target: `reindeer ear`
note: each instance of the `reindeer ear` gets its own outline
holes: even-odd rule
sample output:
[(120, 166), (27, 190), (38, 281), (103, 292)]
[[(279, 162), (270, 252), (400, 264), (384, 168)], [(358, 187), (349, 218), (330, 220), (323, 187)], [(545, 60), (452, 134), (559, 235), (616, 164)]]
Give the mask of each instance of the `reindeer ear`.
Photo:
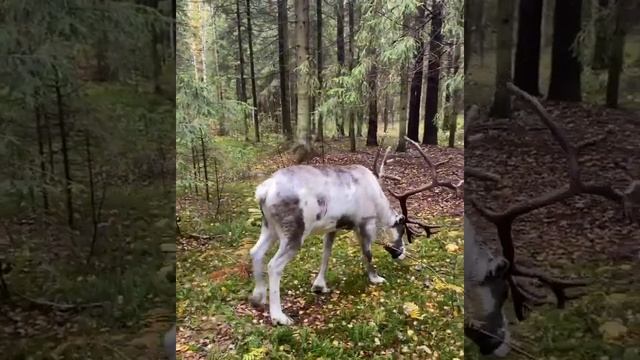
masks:
[(503, 278), (506, 274), (508, 270), (510, 265), (509, 261), (502, 257), (497, 257), (491, 261), (490, 266), (489, 272), (489, 276), (497, 278)]

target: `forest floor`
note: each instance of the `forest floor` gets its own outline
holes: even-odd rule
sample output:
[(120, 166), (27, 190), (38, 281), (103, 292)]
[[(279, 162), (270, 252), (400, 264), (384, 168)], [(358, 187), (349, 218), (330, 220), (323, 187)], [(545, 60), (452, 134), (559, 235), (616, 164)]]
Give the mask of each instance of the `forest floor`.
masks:
[[(179, 320), (178, 357), (182, 359), (305, 359), (402, 358), (461, 359), (463, 355), (463, 289), (462, 200), (446, 189), (438, 189), (418, 195), (410, 202), (410, 215), (444, 227), (430, 238), (419, 237), (408, 247), (421, 263), (408, 259), (399, 264), (394, 262), (380, 246), (374, 245), (374, 264), (388, 282), (379, 286), (370, 285), (365, 276), (359, 249), (350, 233), (338, 234), (328, 274), (329, 295), (316, 295), (310, 290), (313, 277), (319, 268), (323, 243), (320, 237), (307, 238), (301, 253), (286, 267), (281, 287), (284, 311), (295, 319), (296, 324), (290, 327), (272, 327), (265, 310), (252, 308), (246, 300), (253, 287), (248, 252), (257, 239), (260, 228), (260, 213), (254, 198), (255, 186), (277, 169), (293, 164), (289, 157), (270, 143), (249, 144), (228, 138), (216, 138), (217, 146), (230, 159), (238, 158), (232, 153), (242, 151), (244, 156), (237, 164), (243, 164), (246, 169), (225, 184), (220, 214), (215, 216), (213, 207), (192, 194), (185, 194), (178, 199), (178, 212), (181, 216), (177, 276), (177, 312)], [(386, 171), (403, 179), (397, 188), (404, 188), (427, 181), (422, 160), (414, 149), (407, 154), (390, 156)], [(361, 164), (371, 168), (376, 148), (366, 148), (359, 142), (359, 152), (350, 155), (345, 141), (330, 141), (325, 146), (325, 163), (330, 164)], [(429, 147), (425, 149), (435, 162), (450, 158), (440, 172), (442, 178), (459, 179), (463, 177), (463, 150)]]
[[(514, 240), (517, 258), (530, 263), (560, 278), (591, 278), (585, 296), (570, 301), (565, 309), (557, 309), (553, 306), (536, 307), (525, 322), (511, 324), (515, 340), (536, 359), (576, 360), (607, 359), (638, 360), (640, 354), (640, 226), (623, 221), (621, 205), (599, 197), (579, 195), (557, 204), (543, 208), (521, 217), (514, 224)], [(510, 120), (482, 119), (472, 126), (481, 128), (482, 138), (470, 144), (466, 150), (466, 164), (496, 173), (502, 178), (500, 186), (475, 179), (468, 179), (465, 191), (479, 199), (488, 208), (499, 210), (511, 204), (556, 189), (567, 182), (566, 159), (537, 116), (528, 110), (515, 112)], [(620, 167), (632, 156), (640, 160), (638, 140), (640, 133), (640, 117), (632, 110), (613, 110), (589, 104), (568, 104), (542, 102), (546, 109), (567, 132), (574, 143), (602, 135), (606, 137), (581, 151), (579, 160), (584, 180), (609, 182), (622, 191), (629, 183)], [(494, 227), (479, 217), (471, 205), (466, 204), (466, 210), (489, 246), (495, 249), (498, 243)], [(474, 346), (465, 343), (465, 358), (480, 359)], [(515, 107), (522, 109), (524, 105), (518, 102)], [(514, 354), (511, 358), (524, 358)]]

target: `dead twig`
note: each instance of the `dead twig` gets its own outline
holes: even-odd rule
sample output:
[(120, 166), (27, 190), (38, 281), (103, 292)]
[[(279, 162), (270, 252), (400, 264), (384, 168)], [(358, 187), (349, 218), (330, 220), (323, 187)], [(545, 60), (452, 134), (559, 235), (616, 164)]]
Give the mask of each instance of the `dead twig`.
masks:
[(98, 307), (102, 307), (106, 306), (106, 302), (99, 302), (80, 304), (71, 304), (57, 303), (45, 300), (37, 299), (32, 298), (15, 292), (15, 295), (37, 306), (41, 307), (54, 308), (59, 310), (63, 310), (84, 309)]

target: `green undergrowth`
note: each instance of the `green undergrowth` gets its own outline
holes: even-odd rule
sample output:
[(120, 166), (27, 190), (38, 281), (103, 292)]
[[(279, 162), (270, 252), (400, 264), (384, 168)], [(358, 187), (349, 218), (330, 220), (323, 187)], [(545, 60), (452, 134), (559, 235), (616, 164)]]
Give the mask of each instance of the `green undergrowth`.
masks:
[[(566, 270), (594, 280), (586, 290), (586, 295), (576, 300), (570, 300), (565, 309), (558, 309), (553, 306), (535, 308), (528, 318), (523, 322), (512, 326), (513, 337), (519, 345), (536, 359), (577, 360), (607, 359), (612, 360), (640, 360), (640, 282), (636, 279), (640, 267), (637, 263), (605, 264), (576, 266)], [(465, 359), (481, 359), (475, 347), (468, 342), (465, 345)], [(514, 353), (505, 359), (522, 359), (523, 357)]]
[[(0, 324), (9, 338), (0, 337), (0, 348), (9, 349), (1, 357), (11, 359), (110, 359), (118, 357), (117, 353), (155, 354), (161, 350), (160, 338), (174, 320), (175, 286), (171, 281), (172, 261), (161, 250), (161, 243), (174, 243), (174, 227), (167, 215), (173, 216), (174, 197), (168, 184), (158, 179), (143, 181), (134, 177), (129, 181), (122, 175), (139, 170), (127, 161), (146, 150), (151, 153), (157, 149), (158, 135), (151, 135), (141, 141), (142, 135), (131, 131), (125, 142), (118, 136), (132, 129), (143, 128), (143, 123), (152, 124), (157, 134), (163, 134), (174, 121), (170, 101), (151, 93), (141, 92), (132, 86), (110, 83), (85, 85), (81, 97), (73, 104), (81, 109), (92, 109), (90, 120), (108, 119), (109, 131), (101, 132), (97, 125), (92, 151), (97, 201), (102, 202), (93, 256), (88, 260), (93, 234), (84, 147), (78, 138), (70, 138), (74, 147), (70, 152), (73, 181), (74, 229), (70, 230), (67, 224), (63, 186), (48, 188), (50, 212), (46, 217), (38, 207), (41, 199), (37, 196), (35, 204), (26, 202), (15, 208), (3, 208), (4, 214), (19, 219), (10, 223), (13, 239), (8, 256), (14, 269), (5, 276), (14, 301), (0, 304), (6, 317), (0, 316)], [(154, 340), (132, 351), (129, 343), (137, 338), (140, 332), (148, 332)], [(101, 176), (105, 171), (110, 182), (103, 192)], [(45, 304), (38, 306), (22, 299), (20, 294)], [(159, 318), (150, 319), (149, 313), (163, 313)], [(7, 342), (18, 333), (20, 341)]]
[[(420, 263), (408, 258), (398, 265), (378, 244), (373, 249), (374, 264), (387, 282), (382, 285), (370, 285), (364, 271), (359, 248), (351, 233), (339, 234), (334, 247), (327, 278), (331, 294), (317, 295), (311, 291), (311, 283), (320, 266), (323, 239), (316, 236), (306, 239), (301, 252), (285, 269), (281, 289), (284, 311), (295, 319), (295, 325), (290, 327), (273, 327), (263, 311), (253, 310), (246, 300), (254, 285), (250, 272), (248, 251), (257, 239), (260, 228), (260, 214), (254, 199), (254, 182), (235, 182), (227, 187), (229, 208), (222, 219), (197, 220), (201, 215), (193, 211), (182, 220), (184, 230), (188, 232), (190, 224), (198, 223), (211, 238), (201, 246), (185, 246), (179, 251), (177, 270), (177, 313), (182, 334), (188, 334), (178, 342), (179, 358), (238, 359), (319, 359), (388, 358), (393, 355), (403, 358), (461, 359), (463, 355), (463, 305), (462, 230), (460, 219), (438, 218), (429, 222), (447, 225), (440, 233), (430, 238), (419, 237), (408, 249)], [(276, 250), (271, 249), (265, 263)]]

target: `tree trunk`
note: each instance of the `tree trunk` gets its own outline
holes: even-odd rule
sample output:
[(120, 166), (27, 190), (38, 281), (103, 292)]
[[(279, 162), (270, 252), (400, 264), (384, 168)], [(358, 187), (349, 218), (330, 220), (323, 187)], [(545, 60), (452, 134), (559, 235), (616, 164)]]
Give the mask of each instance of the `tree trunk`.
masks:
[[(309, 62), (309, 79), (312, 79), (312, 72), (317, 79), (317, 68), (313, 69), (314, 61), (311, 60), (315, 58), (316, 54), (315, 41), (316, 30), (315, 25), (315, 17), (311, 17), (312, 11), (312, 5), (313, 1), (309, 0), (309, 18), (307, 38)], [(313, 139), (316, 133), (316, 96), (315, 92), (316, 90), (314, 86), (309, 86), (309, 95), (310, 131), (310, 138)]]
[(621, 73), (623, 69), (624, 53), (625, 37), (631, 22), (628, 14), (632, 13), (629, 7), (631, 0), (617, 0), (615, 7), (615, 25), (608, 64), (608, 75), (606, 99), (606, 103), (608, 107), (614, 108), (618, 107), (620, 79)]
[[(244, 58), (242, 42), (241, 18), (240, 7), (240, 0), (236, 0), (236, 16), (238, 36), (239, 65), (240, 79), (240, 102), (247, 103), (246, 83), (245, 79), (244, 70)], [(243, 112), (244, 133), (245, 137), (245, 141), (249, 141), (249, 131), (246, 114)]]
[(389, 98), (388, 94), (385, 94), (384, 98), (383, 109), (383, 132), (386, 134), (388, 128), (389, 114)]
[(90, 203), (91, 211), (91, 216), (93, 228), (93, 234), (90, 249), (87, 260), (87, 262), (91, 259), (94, 253), (97, 238), (98, 218), (97, 210), (98, 206), (96, 202), (95, 193), (95, 187), (93, 169), (93, 162), (91, 150), (91, 144), (90, 137), (89, 133), (85, 130), (84, 134), (85, 138), (85, 146), (87, 166), (89, 182)]
[(54, 152), (53, 149), (53, 132), (52, 127), (49, 116), (45, 113), (43, 116), (47, 130), (47, 141), (49, 168), (49, 172), (50, 176), (55, 176)]
[(255, 133), (255, 141), (260, 143), (259, 119), (257, 99), (257, 93), (255, 77), (254, 60), (253, 51), (252, 36), (251, 13), (251, 0), (246, 0), (247, 26), (248, 45), (249, 49), (250, 65), (250, 70), (252, 90), (252, 95), (253, 111), (252, 111)]
[[(323, 80), (322, 76), (323, 66), (323, 53), (322, 48), (323, 44), (322, 39), (322, 0), (316, 0), (316, 21), (317, 33), (316, 37), (317, 43), (317, 54), (316, 58), (317, 68), (318, 94), (318, 103), (322, 103), (323, 95)], [(319, 142), (324, 142), (324, 129), (323, 118), (322, 114), (318, 110), (317, 119), (317, 138)]]
[[(296, 156), (299, 161), (306, 158), (311, 153), (310, 132), (310, 115), (309, 83), (308, 79), (310, 74), (305, 71), (301, 71), (296, 74), (297, 106), (297, 137)], [(296, 28), (296, 64), (299, 69), (309, 62), (309, 46), (308, 42), (309, 22), (309, 0), (295, 0)]]
[(377, 67), (375, 63), (374, 63), (371, 68), (369, 75), (368, 84), (370, 92), (369, 99), (368, 127), (367, 134), (366, 146), (378, 146), (377, 137), (378, 124), (377, 95)]
[(582, 0), (560, 0), (556, 2), (554, 17), (554, 28), (552, 52), (551, 76), (548, 94), (548, 100), (567, 101), (581, 101), (581, 66), (578, 56), (574, 52), (573, 45), (581, 29)]
[(425, 44), (422, 38), (421, 34), (426, 22), (426, 4), (422, 3), (418, 5), (418, 12), (415, 19), (416, 29), (413, 35), (417, 44), (416, 51), (414, 55), (414, 65), (412, 71), (413, 75), (411, 82), (409, 104), (409, 113), (407, 137), (415, 141), (419, 141), (419, 122), (421, 98), (422, 82), (425, 51)]
[(438, 111), (440, 92), (440, 76), (441, 58), (443, 51), (443, 36), (442, 32), (443, 16), (442, 2), (435, 0), (432, 2), (431, 17), (431, 36), (429, 48), (430, 55), (428, 60), (427, 83), (427, 87), (425, 103), (425, 119), (422, 144), (438, 145), (438, 125), (436, 119)]
[[(162, 61), (158, 48), (160, 41), (159, 33), (155, 21), (150, 27), (151, 36), (150, 53), (152, 61), (152, 78), (154, 93), (156, 94), (160, 94), (162, 90), (160, 85), (160, 81)], [(157, 0), (147, 0), (146, 5), (153, 10), (157, 10), (159, 1)], [(203, 68), (205, 70), (205, 55), (203, 50), (202, 58)], [(202, 44), (205, 48), (205, 41), (204, 37), (205, 27), (202, 28), (203, 34)]]
[[(398, 138), (399, 136), (396, 152), (406, 152), (406, 138), (405, 140), (406, 133), (408, 109), (407, 110), (409, 89), (409, 65), (405, 62), (401, 64), (400, 71), (400, 89), (398, 109), (398, 119), (399, 125)], [(410, 17), (405, 15), (403, 22), (403, 27), (405, 36), (410, 25)]]
[(541, 48), (546, 49), (550, 47), (552, 43), (553, 39), (553, 20), (554, 16), (555, 0), (545, 0), (543, 4), (542, 26), (541, 27), (542, 30), (541, 35)]
[(58, 119), (61, 141), (61, 149), (63, 157), (63, 166), (65, 177), (66, 208), (67, 214), (67, 221), (70, 228), (74, 229), (74, 216), (72, 184), (73, 181), (71, 176), (70, 161), (68, 152), (66, 128), (66, 115), (64, 111), (64, 105), (59, 80), (59, 74), (56, 73), (56, 82), (55, 87), (58, 112)]
[(476, 43), (478, 47), (478, 52), (481, 66), (484, 67), (485, 53), (485, 33), (485, 18), (484, 9), (486, 1), (480, 0), (475, 0), (475, 11), (477, 12), (476, 31), (477, 36)]
[[(355, 38), (355, 29), (354, 6), (354, 0), (347, 0), (348, 6), (349, 35), (349, 71), (353, 70), (355, 63), (355, 48), (354, 44)], [(349, 112), (349, 127), (350, 147), (350, 151), (355, 153), (356, 149), (356, 144), (355, 121), (356, 111), (352, 108)]]
[(177, 29), (176, 23), (177, 25), (176, 18), (176, 0), (172, 0), (171, 4), (172, 8), (171, 16), (172, 18), (171, 29), (173, 50), (174, 52), (173, 54), (175, 60), (176, 58), (176, 53), (177, 49), (176, 44), (177, 39), (176, 38), (176, 27)]
[[(344, 0), (336, 0), (336, 46), (337, 60), (339, 67), (339, 73), (342, 74), (344, 70), (345, 65), (344, 20)], [(339, 112), (342, 116), (336, 116), (336, 130), (339, 137), (345, 137), (344, 120), (346, 117), (343, 103), (342, 105), (341, 103)]]
[(518, 32), (517, 45), (515, 57), (514, 76), (514, 84), (530, 94), (536, 96), (540, 95), (538, 84), (539, 80), (540, 47), (541, 41), (541, 28), (543, 0), (520, 0), (518, 22)]
[[(452, 148), (455, 146), (455, 139), (457, 128), (457, 114), (458, 108), (462, 107), (463, 98), (461, 95), (461, 89), (455, 88), (450, 95), (450, 112), (448, 124), (449, 126), (449, 133), (448, 146)], [(459, 70), (460, 54), (460, 44), (455, 44), (457, 45), (452, 46), (451, 67), (451, 71), (452, 77), (456, 75)]]
[[(218, 88), (218, 99), (223, 112), (219, 115), (218, 129), (217, 136), (223, 136), (227, 135), (226, 122), (226, 117), (224, 100), (223, 89), (224, 87), (219, 80), (216, 81)], [(220, 63), (219, 58), (217, 38), (217, 30), (215, 20), (213, 26), (213, 40), (212, 38), (213, 47), (212, 45), (213, 53), (214, 63), (216, 75), (219, 77), (220, 73)], [(209, 6), (209, 15), (214, 21), (215, 19), (212, 3)]]
[(473, 23), (470, 19), (471, 9), (471, 5), (473, 0), (465, 0), (464, 3), (464, 28), (463, 32), (464, 40), (464, 73), (467, 74), (469, 64), (472, 60), (473, 53), (472, 48), (472, 43), (471, 39), (473, 35)]
[(484, 5), (485, 1), (481, 0), (468, 0), (464, 2), (464, 55), (465, 61), (464, 68), (465, 74), (468, 70), (468, 65), (472, 64), (472, 58), (476, 53), (480, 55), (480, 62), (482, 66), (484, 62), (484, 26), (483, 22), (484, 16)]
[(208, 181), (209, 181), (208, 177), (207, 158), (207, 154), (205, 146), (204, 137), (204, 133), (202, 129), (201, 128), (200, 133), (201, 153), (202, 157), (204, 174), (205, 190), (206, 198), (207, 202), (210, 202), (210, 194)]
[(44, 141), (42, 133), (42, 128), (41, 119), (43, 115), (40, 105), (36, 103), (35, 108), (36, 130), (38, 144), (39, 164), (40, 168), (41, 186), (41, 193), (43, 200), (43, 207), (46, 213), (49, 209), (49, 202), (47, 189), (48, 183), (47, 179), (48, 179), (46, 171), (46, 164), (44, 152)]
[(199, 192), (198, 189), (199, 169), (199, 165), (196, 147), (193, 141), (191, 145), (192, 155), (193, 175), (194, 179), (194, 183), (195, 195), (197, 196)]
[(293, 136), (290, 113), (289, 101), (290, 101), (287, 90), (289, 85), (288, 74), (288, 25), (287, 0), (278, 0), (278, 36), (279, 58), (280, 91), (281, 111), (283, 132), (288, 141), (293, 140)]
[(611, 40), (609, 36), (609, 25), (606, 18), (603, 13), (609, 9), (609, 0), (597, 0), (597, 8), (594, 25), (595, 40), (592, 64), (592, 70), (603, 70), (607, 68), (609, 57), (609, 41)]
[[(297, 84), (297, 80), (298, 82), (297, 73), (294, 71), (289, 73), (290, 91), (291, 96), (290, 97), (290, 102), (292, 125), (297, 131), (298, 115), (298, 107)], [(295, 29), (294, 32), (295, 34)], [(295, 57), (295, 52), (294, 55)]]
[[(95, 81), (102, 82), (108, 81), (110, 76), (111, 72), (108, 61), (107, 56), (109, 50), (108, 47), (108, 35), (106, 30), (102, 30), (99, 37), (95, 44), (96, 50), (96, 72), (94, 78)], [(100, 0), (100, 5), (104, 6), (105, 0)], [(104, 19), (104, 14), (100, 14), (102, 22)]]
[(509, 81), (511, 81), (512, 61), (513, 23), (515, 6), (513, 0), (498, 0), (498, 17), (499, 27), (497, 32), (496, 71), (496, 88), (494, 96), (494, 100), (490, 112), (490, 116), (500, 118), (509, 118), (511, 111), (511, 106), (510, 95), (506, 86)]

